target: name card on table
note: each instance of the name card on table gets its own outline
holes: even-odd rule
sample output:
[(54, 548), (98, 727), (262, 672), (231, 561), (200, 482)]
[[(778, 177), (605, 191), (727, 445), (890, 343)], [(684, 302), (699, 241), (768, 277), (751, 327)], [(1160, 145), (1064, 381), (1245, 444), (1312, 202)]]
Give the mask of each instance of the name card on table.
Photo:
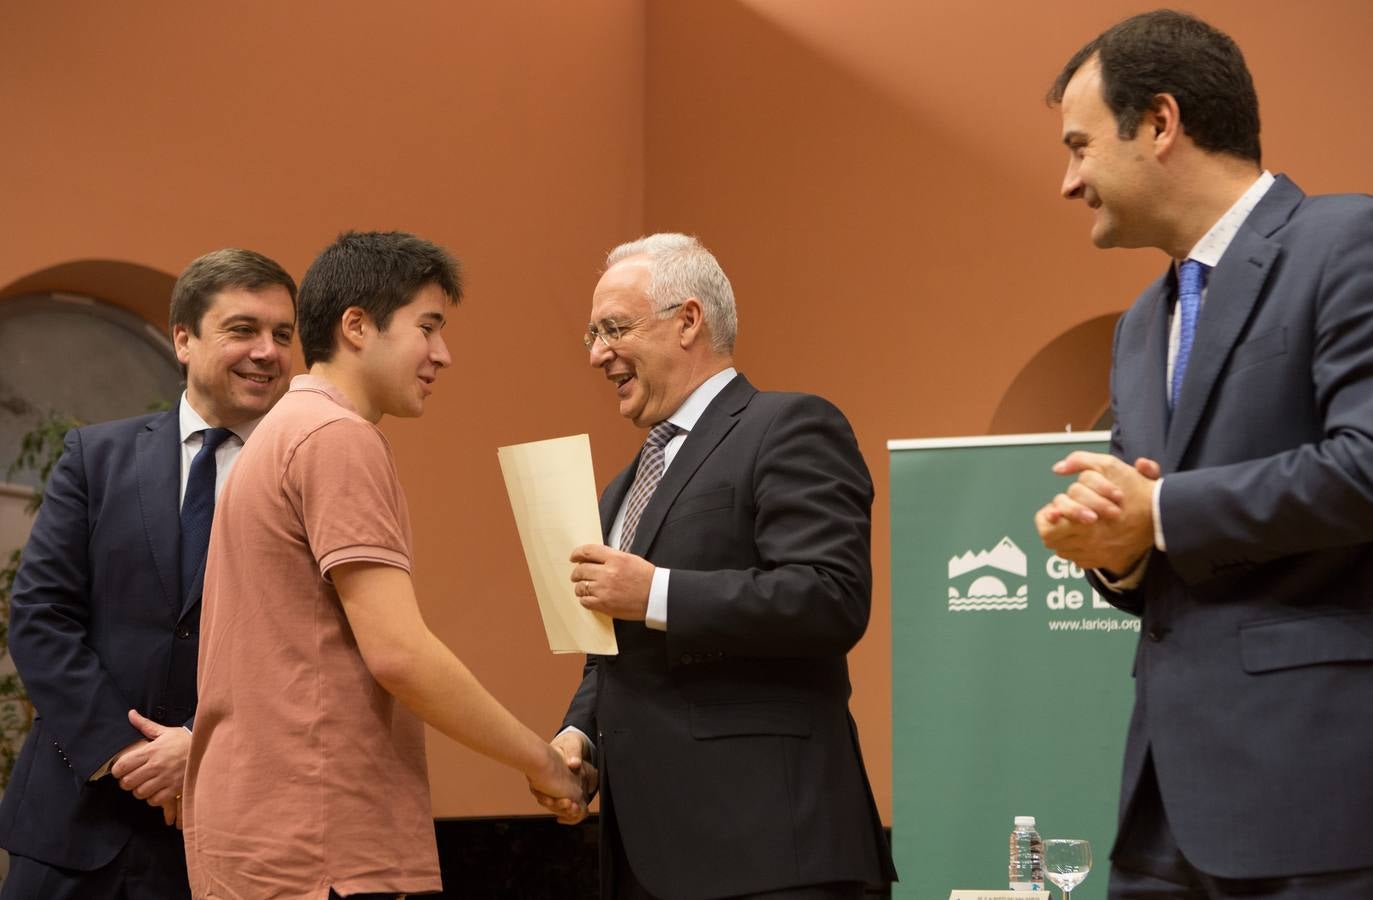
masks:
[(949, 900), (1028, 900), (1038, 895), (1047, 899), (1050, 895), (1046, 892), (999, 890), (952, 890), (949, 896)]

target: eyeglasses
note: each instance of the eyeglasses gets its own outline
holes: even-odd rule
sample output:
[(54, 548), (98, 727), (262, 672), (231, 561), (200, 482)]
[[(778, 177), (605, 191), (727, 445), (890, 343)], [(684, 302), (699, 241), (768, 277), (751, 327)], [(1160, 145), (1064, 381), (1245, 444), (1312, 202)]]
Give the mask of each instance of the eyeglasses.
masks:
[[(626, 322), (618, 322), (612, 319), (606, 319), (588, 325), (587, 331), (583, 335), (582, 342), (588, 351), (592, 349), (598, 339), (608, 348), (632, 330), (642, 325), (648, 317), (641, 318)], [(676, 309), (684, 304), (676, 303), (655, 311), (654, 318), (662, 319), (664, 314)]]

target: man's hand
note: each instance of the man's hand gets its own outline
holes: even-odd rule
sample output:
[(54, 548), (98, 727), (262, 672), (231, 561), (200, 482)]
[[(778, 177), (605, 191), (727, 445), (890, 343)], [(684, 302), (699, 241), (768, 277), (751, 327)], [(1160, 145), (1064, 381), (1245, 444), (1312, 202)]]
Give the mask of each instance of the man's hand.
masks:
[(569, 825), (578, 823), (586, 817), (589, 797), (584, 788), (588, 775), (582, 769), (591, 768), (591, 779), (595, 779), (595, 770), (582, 759), (582, 739), (573, 732), (556, 738), (549, 748), (550, 764), (544, 774), (528, 776), (529, 791), (542, 806), (554, 813), (560, 823)]
[(1035, 522), (1041, 538), (1047, 548), (1084, 568), (1098, 568), (1120, 573), (1129, 572), (1153, 546), (1154, 532), (1152, 494), (1160, 469), (1156, 461), (1140, 458), (1133, 467), (1108, 454), (1075, 451), (1052, 466), (1059, 475), (1079, 475), (1076, 481), (1037, 512)]
[(148, 741), (133, 745), (119, 756), (110, 771), (122, 787), (153, 806), (162, 808), (167, 825), (177, 824), (180, 813), (180, 801), (191, 737), (190, 733), (181, 726), (167, 727), (147, 719), (131, 708), (128, 714), (130, 723), (146, 737)]
[(571, 575), (575, 591), (583, 607), (619, 619), (642, 622), (646, 616), (649, 595), (655, 566), (640, 557), (615, 550), (603, 545), (593, 544), (577, 547), (570, 558), (574, 565)]
[(577, 732), (569, 730), (554, 739), (551, 744), (563, 757), (569, 769), (579, 776), (582, 787), (584, 803), (589, 803), (597, 792), (599, 784), (598, 769), (586, 759), (589, 748), (585, 739)]

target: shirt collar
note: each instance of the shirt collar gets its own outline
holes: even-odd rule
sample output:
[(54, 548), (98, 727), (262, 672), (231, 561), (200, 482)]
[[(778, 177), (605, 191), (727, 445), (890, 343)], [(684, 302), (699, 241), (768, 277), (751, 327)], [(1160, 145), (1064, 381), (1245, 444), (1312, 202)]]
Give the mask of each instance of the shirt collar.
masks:
[(1247, 190), (1211, 228), (1192, 249), (1187, 257), (1213, 268), (1218, 264), (1242, 225), (1275, 181), (1275, 177), (1266, 169)]
[(737, 371), (732, 367), (728, 367), (714, 375), (697, 387), (667, 420), (685, 432), (690, 432), (706, 409), (727, 384), (737, 376)]
[(294, 376), (291, 381), (288, 392), (311, 391), (322, 393), (332, 401), (352, 413), (358, 414), (355, 407), (340, 388), (332, 382), (325, 378), (307, 373)]
[[(197, 434), (211, 427), (191, 405), (187, 396), (187, 392), (183, 391), (178, 410), (180, 437), (183, 444), (193, 435)], [(259, 417), (235, 426), (229, 430), (245, 443), (260, 422), (262, 417)]]

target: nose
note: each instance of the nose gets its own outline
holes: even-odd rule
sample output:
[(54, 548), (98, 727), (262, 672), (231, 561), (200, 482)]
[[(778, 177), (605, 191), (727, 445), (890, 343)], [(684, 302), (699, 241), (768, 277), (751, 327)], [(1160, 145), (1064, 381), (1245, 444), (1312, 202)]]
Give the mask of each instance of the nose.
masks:
[(276, 344), (273, 335), (269, 332), (263, 331), (258, 333), (252, 343), (249, 354), (251, 359), (257, 362), (268, 360), (274, 356)]
[(447, 367), (451, 365), (452, 359), (444, 339), (441, 334), (436, 334), (436, 341), (431, 350), (430, 358), (432, 363), (437, 367)]
[(589, 350), (589, 364), (594, 368), (604, 367), (614, 356), (613, 352), (603, 339), (598, 338), (593, 341)]
[(1078, 160), (1074, 157), (1070, 159), (1061, 187), (1061, 193), (1064, 199), (1072, 200), (1082, 198), (1083, 185), (1080, 175)]

